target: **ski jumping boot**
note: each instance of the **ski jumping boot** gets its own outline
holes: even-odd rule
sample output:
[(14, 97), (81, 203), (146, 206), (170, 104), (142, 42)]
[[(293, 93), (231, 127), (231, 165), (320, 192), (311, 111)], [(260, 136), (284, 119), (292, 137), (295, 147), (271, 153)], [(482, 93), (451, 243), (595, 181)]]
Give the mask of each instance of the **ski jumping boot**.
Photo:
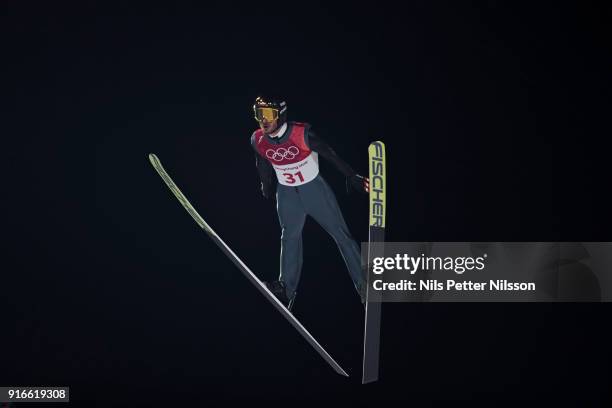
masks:
[(266, 286), (283, 305), (290, 311), (292, 309), (296, 295), (295, 292), (291, 298), (287, 297), (286, 289), (285, 285), (283, 281), (272, 281), (270, 282), (263, 282)]
[(367, 287), (365, 283), (358, 287), (357, 289), (361, 302), (364, 307), (364, 309), (366, 308), (367, 300)]

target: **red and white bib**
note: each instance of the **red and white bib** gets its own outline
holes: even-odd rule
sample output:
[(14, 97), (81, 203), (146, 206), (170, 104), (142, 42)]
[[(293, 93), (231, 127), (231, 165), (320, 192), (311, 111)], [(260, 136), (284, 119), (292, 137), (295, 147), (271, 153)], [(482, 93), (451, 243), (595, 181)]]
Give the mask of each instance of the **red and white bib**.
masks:
[(297, 186), (302, 185), (314, 179), (319, 174), (318, 154), (310, 149), (306, 144), (305, 139), (305, 123), (293, 122), (291, 128), (291, 132), (286, 141), (280, 144), (271, 143), (260, 128), (255, 134), (255, 146), (259, 154), (271, 163), (276, 172), (278, 183), (289, 186)]

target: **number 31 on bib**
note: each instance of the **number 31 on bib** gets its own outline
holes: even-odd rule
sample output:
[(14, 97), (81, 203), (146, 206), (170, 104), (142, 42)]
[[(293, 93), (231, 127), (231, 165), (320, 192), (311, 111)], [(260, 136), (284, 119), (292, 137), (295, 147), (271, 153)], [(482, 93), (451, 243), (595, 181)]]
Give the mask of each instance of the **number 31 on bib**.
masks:
[(288, 186), (297, 186), (302, 185), (311, 181), (319, 174), (318, 155), (316, 152), (312, 152), (306, 158), (298, 162), (285, 165), (273, 165), (279, 183)]

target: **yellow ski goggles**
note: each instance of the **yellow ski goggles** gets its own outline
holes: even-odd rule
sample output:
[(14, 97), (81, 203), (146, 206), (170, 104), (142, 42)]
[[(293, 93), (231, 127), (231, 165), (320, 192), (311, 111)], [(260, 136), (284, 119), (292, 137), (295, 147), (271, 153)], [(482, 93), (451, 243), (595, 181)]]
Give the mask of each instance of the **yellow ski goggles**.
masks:
[(279, 115), (279, 110), (274, 108), (266, 107), (254, 107), (255, 119), (259, 122), (263, 122), (264, 120), (268, 122), (272, 122), (278, 119)]

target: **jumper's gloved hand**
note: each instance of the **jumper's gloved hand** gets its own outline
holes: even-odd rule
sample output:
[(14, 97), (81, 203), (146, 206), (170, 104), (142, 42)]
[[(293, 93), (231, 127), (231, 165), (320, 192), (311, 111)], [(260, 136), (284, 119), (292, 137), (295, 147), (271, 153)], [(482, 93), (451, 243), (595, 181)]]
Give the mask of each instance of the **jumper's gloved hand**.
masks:
[(346, 178), (347, 186), (347, 192), (350, 192), (349, 184), (354, 189), (359, 192), (364, 193), (369, 193), (369, 179), (358, 174), (354, 174)]
[(272, 187), (271, 183), (267, 182), (262, 182), (261, 185), (261, 192), (265, 199), (268, 199), (272, 194)]

